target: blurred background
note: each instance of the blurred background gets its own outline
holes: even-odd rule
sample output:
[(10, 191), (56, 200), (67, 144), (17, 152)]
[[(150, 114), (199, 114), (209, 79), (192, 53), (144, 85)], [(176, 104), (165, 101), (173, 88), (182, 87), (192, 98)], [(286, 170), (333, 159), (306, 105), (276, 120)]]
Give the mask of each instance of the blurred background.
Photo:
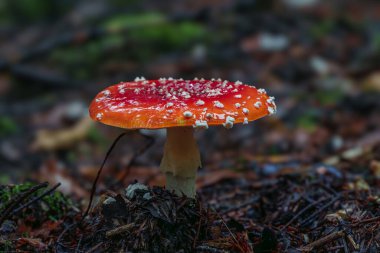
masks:
[[(60, 190), (81, 197), (87, 196), (92, 182), (109, 146), (123, 130), (92, 122), (88, 117), (88, 105), (97, 92), (112, 84), (142, 76), (148, 79), (163, 77), (184, 78), (220, 78), (234, 81), (238, 80), (264, 88), (277, 99), (278, 114), (243, 126), (236, 126), (229, 131), (220, 126), (196, 133), (202, 152), (204, 167), (200, 172), (198, 186), (202, 187), (223, 178), (237, 176), (236, 172), (267, 176), (292, 170), (301, 170), (319, 163), (334, 165), (337, 159), (355, 157), (369, 149), (380, 154), (380, 2), (347, 0), (324, 1), (314, 0), (202, 0), (180, 1), (66, 0), (1, 0), (0, 5), (0, 184), (19, 183), (29, 180), (62, 183)], [(150, 185), (164, 185), (164, 180), (158, 170), (166, 133), (159, 130), (154, 132), (143, 131), (150, 139), (137, 132), (132, 132), (119, 142), (107, 163), (100, 185), (104, 188), (127, 184), (136, 179)], [(364, 167), (359, 162), (355, 168), (359, 171)], [(131, 169), (126, 172), (132, 158)], [(344, 169), (345, 163), (338, 163)]]

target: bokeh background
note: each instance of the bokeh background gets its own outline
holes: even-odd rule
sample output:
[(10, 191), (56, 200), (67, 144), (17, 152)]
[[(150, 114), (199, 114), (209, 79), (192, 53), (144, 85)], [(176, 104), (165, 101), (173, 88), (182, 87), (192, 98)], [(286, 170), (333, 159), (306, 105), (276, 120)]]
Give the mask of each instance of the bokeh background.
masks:
[[(61, 190), (81, 197), (86, 196), (99, 166), (112, 142), (124, 130), (101, 125), (88, 120), (87, 108), (92, 98), (102, 89), (117, 82), (132, 80), (139, 75), (151, 80), (161, 77), (186, 78), (220, 78), (234, 81), (238, 80), (264, 88), (277, 99), (278, 113), (245, 126), (236, 126), (229, 131), (220, 126), (196, 133), (202, 152), (204, 167), (200, 172), (198, 187), (225, 177), (250, 173), (267, 176), (293, 168), (301, 169), (322, 162), (333, 165), (336, 158), (343, 152), (347, 157), (357, 155), (368, 147), (380, 152), (380, 1), (337, 0), (333, 1), (305, 0), (203, 0), (181, 1), (67, 0), (1, 0), (0, 8), (0, 184), (19, 183), (27, 180), (61, 182)], [(120, 178), (125, 185), (135, 179), (153, 185), (164, 185), (164, 180), (158, 170), (166, 132), (158, 131), (142, 133), (154, 137), (154, 144), (134, 161), (128, 175), (124, 173), (133, 156), (146, 146), (149, 140), (138, 132), (132, 132), (119, 142), (108, 161), (100, 185), (104, 188), (110, 187)]]

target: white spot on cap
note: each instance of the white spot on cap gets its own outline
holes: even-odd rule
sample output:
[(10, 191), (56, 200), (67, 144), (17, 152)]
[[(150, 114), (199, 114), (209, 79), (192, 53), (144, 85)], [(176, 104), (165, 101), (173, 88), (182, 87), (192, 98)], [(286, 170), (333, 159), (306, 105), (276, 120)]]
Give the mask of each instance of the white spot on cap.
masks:
[(193, 114), (189, 111), (186, 111), (183, 113), (184, 117), (188, 118), (192, 117)]
[(225, 123), (223, 123), (223, 126), (228, 129), (229, 129), (233, 127), (233, 124), (235, 120), (236, 119), (230, 116), (227, 116)]
[(124, 94), (125, 93), (125, 89), (121, 88), (120, 90), (119, 88), (119, 92), (120, 94)]
[(258, 88), (258, 93), (262, 94), (266, 94), (266, 90), (261, 88), (259, 90)]
[(269, 116), (270, 115), (271, 115), (275, 113), (276, 112), (274, 108), (272, 107), (268, 107)]
[(238, 94), (233, 97), (237, 98), (242, 98), (242, 95), (240, 94)]
[(243, 124), (248, 124), (248, 118), (245, 117), (244, 120)]
[(166, 104), (166, 108), (172, 107), (174, 104), (171, 102), (170, 102)]
[(103, 113), (97, 113), (96, 118), (97, 120), (101, 120), (103, 116)]
[(262, 103), (259, 101), (258, 101), (254, 103), (254, 107), (258, 109), (261, 107)]
[(248, 114), (249, 112), (250, 111), (246, 108), (243, 108), (242, 110), (244, 114)]
[(271, 103), (270, 104), (274, 103), (275, 98), (271, 96), (272, 97), (270, 97), (267, 99), (267, 103)]
[(236, 103), (235, 106), (236, 108), (240, 108), (241, 106), (241, 104), (240, 103)]
[(241, 85), (242, 83), (242, 82), (238, 80), (238, 81), (235, 82), (235, 85)]
[(204, 101), (199, 99), (196, 103), (196, 105), (200, 106), (205, 104), (205, 102)]
[(112, 93), (108, 90), (104, 90), (103, 93), (105, 96), (108, 96)]
[(192, 126), (195, 128), (201, 128), (208, 129), (208, 125), (207, 121), (201, 120), (196, 120), (195, 123), (196, 124)]
[(181, 94), (182, 97), (186, 98), (190, 98), (191, 97), (189, 93), (185, 91), (184, 90)]
[(224, 105), (219, 101), (214, 101), (214, 106), (218, 108), (224, 108)]

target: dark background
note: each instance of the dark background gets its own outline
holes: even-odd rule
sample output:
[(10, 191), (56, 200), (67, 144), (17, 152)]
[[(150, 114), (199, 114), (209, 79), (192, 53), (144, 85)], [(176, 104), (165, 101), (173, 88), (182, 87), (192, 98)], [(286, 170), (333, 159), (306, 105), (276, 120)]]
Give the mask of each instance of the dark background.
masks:
[[(299, 169), (308, 164), (324, 162), (333, 164), (334, 156), (346, 150), (357, 151), (380, 143), (380, 3), (376, 1), (331, 1), (305, 0), (261, 1), (235, 0), (149, 1), (97, 0), (93, 1), (54, 0), (2, 0), (0, 7), (0, 184), (19, 183), (28, 180), (62, 182), (61, 191), (86, 195), (96, 172), (110, 144), (122, 130), (86, 121), (88, 105), (93, 97), (105, 87), (118, 82), (132, 80), (138, 75), (152, 80), (160, 77), (189, 78), (220, 78), (234, 81), (238, 80), (264, 88), (277, 99), (278, 114), (244, 126), (235, 126), (231, 131), (217, 126), (197, 133), (205, 167), (200, 172), (200, 176), (215, 171), (239, 170), (268, 175), (287, 168), (290, 163), (297, 163)], [(157, 141), (145, 154), (137, 159), (125, 183), (138, 179), (150, 184), (163, 184), (163, 179), (158, 172), (164, 138), (164, 131), (149, 132)], [(145, 145), (146, 141), (138, 132), (133, 132), (118, 144), (109, 160), (103, 182), (108, 182), (120, 175), (134, 153)], [(56, 135), (66, 130), (70, 136), (63, 143)], [(72, 137), (72, 131), (78, 124), (85, 129)]]

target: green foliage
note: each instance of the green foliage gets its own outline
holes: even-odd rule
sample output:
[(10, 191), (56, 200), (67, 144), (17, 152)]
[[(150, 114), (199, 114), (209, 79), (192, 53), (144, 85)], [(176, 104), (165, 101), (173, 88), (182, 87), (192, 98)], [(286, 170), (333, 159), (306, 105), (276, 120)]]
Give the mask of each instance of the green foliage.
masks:
[(165, 23), (166, 21), (164, 16), (158, 13), (141, 13), (143, 14), (134, 15), (128, 14), (118, 15), (111, 18), (104, 23), (103, 26), (106, 30), (119, 30), (129, 28), (133, 28), (145, 26), (150, 25), (155, 25)]
[(321, 115), (319, 110), (314, 108), (315, 109), (311, 108), (301, 113), (296, 120), (296, 126), (299, 128), (301, 128), (309, 132), (311, 132), (315, 131), (319, 124), (320, 119)]
[(54, 51), (51, 55), (51, 59), (54, 63), (64, 67), (71, 76), (79, 80), (90, 79), (92, 74), (102, 61), (108, 50), (112, 48), (116, 48), (120, 47), (124, 44), (124, 40), (121, 35), (115, 34), (101, 39), (96, 41), (91, 41), (85, 44), (86, 45), (58, 49)]
[(343, 90), (339, 88), (333, 88), (335, 89), (323, 90), (319, 90), (315, 92), (315, 98), (321, 105), (326, 106), (335, 104), (342, 99), (345, 95)]
[(105, 136), (100, 132), (98, 128), (94, 127), (91, 127), (88, 133), (88, 139), (93, 142), (97, 144), (95, 145), (101, 145), (99, 146), (106, 147), (109, 143), (109, 142)]
[(192, 22), (171, 23), (166, 21), (163, 15), (155, 13), (148, 13), (144, 14), (134, 15), (126, 14), (113, 17), (103, 23), (101, 27), (108, 31), (108, 35), (94, 41), (90, 41), (82, 45), (57, 49), (50, 56), (51, 64), (64, 67), (66, 72), (72, 77), (80, 80), (93, 79), (93, 73), (98, 73), (98, 68), (104, 65), (98, 63), (106, 63), (110, 58), (114, 62), (124, 63), (127, 61), (144, 62), (153, 58), (162, 53), (181, 50), (185, 50), (200, 40), (207, 41), (207, 33), (205, 29), (202, 25)]
[[(36, 218), (36, 223), (42, 223), (43, 221), (48, 219), (53, 220), (57, 220), (63, 217), (67, 211), (73, 208), (73, 204), (71, 200), (64, 196), (61, 192), (56, 191), (44, 197), (41, 200), (26, 208), (19, 214), (16, 216), (21, 219), (22, 219), (28, 216), (32, 216)], [(0, 187), (0, 213), (2, 212), (5, 206), (17, 196), (28, 190), (36, 184), (30, 183), (23, 183), (25, 184), (20, 184)], [(34, 193), (24, 202), (19, 204), (20, 205), (30, 200), (43, 194), (47, 189), (40, 189)]]
[(106, 21), (103, 26), (106, 30), (119, 31), (124, 29), (128, 29), (124, 34), (127, 40), (137, 45), (147, 46), (140, 50), (132, 50), (139, 52), (148, 50), (150, 48), (165, 50), (169, 49), (173, 50), (187, 46), (190, 43), (197, 39), (204, 39), (206, 32), (203, 26), (193, 22), (169, 23), (164, 16), (158, 13), (142, 13), (144, 14), (134, 15), (127, 14), (114, 17)]
[(308, 113), (301, 115), (297, 120), (296, 125), (297, 123), (297, 127), (304, 129), (310, 132), (312, 132), (316, 129), (317, 125), (318, 124), (317, 119), (314, 114), (309, 113)]
[(7, 182), (10, 182), (10, 178), (9, 175), (5, 174), (0, 174), (0, 185), (4, 185), (9, 183)]
[(334, 21), (330, 19), (327, 19), (325, 20), (315, 24), (310, 30), (311, 35), (315, 38), (321, 38), (327, 36), (333, 29), (335, 25)]
[(7, 135), (16, 133), (18, 129), (17, 123), (15, 121), (8, 117), (0, 117), (0, 137), (2, 137)]
[(375, 52), (380, 52), (380, 34), (378, 33), (376, 33), (373, 37), (372, 41)]
[(1, 16), (0, 21), (4, 22), (23, 23), (32, 22), (36, 22), (49, 19), (53, 19), (66, 11), (75, 0), (62, 1), (40, 0), (36, 1), (26, 0), (2, 0), (0, 6), (0, 14)]
[(206, 33), (203, 27), (197, 24), (189, 22), (185, 22), (177, 24), (163, 24), (156, 27), (148, 27), (144, 29), (137, 29), (131, 32), (130, 39), (137, 40), (142, 42), (146, 41), (150, 43), (158, 43), (163, 49), (178, 48), (188, 45), (189, 42), (202, 38)]

